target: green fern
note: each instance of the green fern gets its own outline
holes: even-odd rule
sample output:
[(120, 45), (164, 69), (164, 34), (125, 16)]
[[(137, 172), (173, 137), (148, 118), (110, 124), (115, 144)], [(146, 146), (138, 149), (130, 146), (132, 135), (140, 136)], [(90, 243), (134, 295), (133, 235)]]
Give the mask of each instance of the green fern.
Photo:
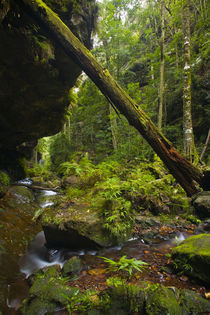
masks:
[(117, 260), (117, 262), (111, 259), (104, 257), (98, 256), (101, 258), (107, 263), (110, 265), (107, 268), (107, 272), (114, 271), (112, 272), (117, 272), (121, 270), (126, 272), (130, 275), (128, 276), (131, 277), (135, 269), (136, 270), (140, 272), (144, 271), (145, 269), (148, 265), (147, 263), (141, 260), (138, 260), (134, 258), (130, 259), (125, 256), (122, 256), (118, 262)]

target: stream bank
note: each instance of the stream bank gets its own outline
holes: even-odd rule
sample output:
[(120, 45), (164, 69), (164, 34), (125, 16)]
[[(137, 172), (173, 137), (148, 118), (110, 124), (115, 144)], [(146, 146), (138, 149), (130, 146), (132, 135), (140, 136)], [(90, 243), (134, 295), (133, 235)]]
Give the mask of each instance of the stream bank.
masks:
[[(1, 219), (4, 224), (4, 229), (1, 229), (1, 241), (3, 245), (0, 256), (1, 272), (0, 278), (1, 294), (1, 311), (5, 314), (19, 314), (23, 299), (29, 296), (28, 300), (21, 312), (28, 314), (35, 314), (27, 308), (30, 303), (33, 290), (33, 283), (36, 278), (36, 271), (41, 268), (41, 278), (48, 282), (46, 272), (55, 266), (57, 271), (55, 275), (51, 275), (53, 286), (59, 278), (62, 283), (62, 288), (69, 291), (71, 287), (77, 290), (75, 305), (82, 305), (85, 292), (94, 291), (98, 301), (104, 293), (119, 286), (115, 284), (120, 281), (121, 285), (137, 286), (141, 287), (143, 283), (158, 284), (174, 288), (192, 290), (204, 298), (208, 291), (208, 286), (194, 281), (184, 274), (175, 274), (170, 267), (170, 250), (180, 241), (191, 236), (196, 232), (204, 232), (203, 228), (207, 230), (208, 224), (197, 227), (196, 217), (190, 216), (187, 220), (177, 216), (156, 216), (148, 215), (137, 216), (133, 236), (130, 240), (113, 247), (102, 248), (96, 250), (85, 248), (78, 250), (66, 248), (49, 248), (45, 246), (46, 241), (39, 220), (39, 216), (35, 214), (49, 210), (56, 202), (58, 195), (54, 192), (49, 190), (37, 191), (32, 192), (29, 188), (22, 186), (25, 182), (20, 182), (21, 186), (12, 186), (1, 201)], [(124, 272), (107, 272), (107, 264), (99, 257), (106, 257), (117, 261), (124, 255), (128, 258), (141, 259), (149, 264), (148, 268), (142, 273), (134, 273), (130, 279)], [(62, 269), (67, 261), (75, 257), (79, 260), (79, 268), (71, 270), (64, 275)], [(43, 307), (46, 303), (51, 305), (49, 299), (47, 302), (42, 300), (41, 305), (39, 302), (40, 312), (43, 312)], [(63, 308), (68, 308), (70, 300), (66, 297)], [(99, 304), (96, 308), (100, 315), (100, 306)], [(58, 308), (56, 304), (54, 311)]]

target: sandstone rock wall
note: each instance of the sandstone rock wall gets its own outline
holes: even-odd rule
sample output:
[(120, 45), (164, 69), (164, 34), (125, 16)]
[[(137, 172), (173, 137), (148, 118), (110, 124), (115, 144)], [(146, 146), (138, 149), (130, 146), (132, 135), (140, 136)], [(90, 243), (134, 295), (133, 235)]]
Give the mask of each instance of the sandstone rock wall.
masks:
[[(41, 25), (26, 12), (20, 1), (4, 0), (0, 0), (0, 112), (0, 168), (6, 169), (11, 168), (17, 163), (17, 158), (28, 153), (39, 138), (57, 133), (62, 127), (65, 112), (69, 104), (68, 94), (70, 89), (74, 84), (81, 71), (57, 44)], [(96, 10), (95, 0), (45, 0), (46, 4), (50, 6), (61, 18), (81, 41), (89, 48), (91, 47), (91, 32), (94, 26), (94, 22)]]

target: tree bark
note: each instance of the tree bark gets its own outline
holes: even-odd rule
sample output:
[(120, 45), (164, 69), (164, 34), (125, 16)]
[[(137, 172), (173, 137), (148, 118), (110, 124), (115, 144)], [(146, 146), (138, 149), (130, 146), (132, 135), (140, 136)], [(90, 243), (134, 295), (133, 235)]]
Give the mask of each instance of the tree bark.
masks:
[(209, 127), (208, 133), (204, 147), (200, 156), (200, 161), (202, 162), (203, 159), (206, 151), (207, 149), (208, 144), (210, 139), (210, 129)]
[(184, 155), (191, 161), (195, 160), (197, 157), (196, 149), (195, 148), (193, 131), (192, 118), (191, 107), (192, 109), (191, 94), (191, 54), (190, 49), (191, 51), (190, 42), (190, 15), (189, 0), (185, 0), (183, 7), (183, 24), (184, 46), (184, 67), (183, 76), (184, 74), (183, 83), (183, 115), (184, 147)]
[(111, 104), (109, 104), (109, 111), (110, 121), (110, 125), (112, 136), (112, 141), (113, 149), (116, 151), (118, 147), (118, 142), (117, 140), (118, 136), (117, 138), (118, 130), (117, 123), (115, 110), (113, 108)]
[(169, 169), (171, 173), (185, 190), (189, 196), (193, 195), (199, 191), (199, 185), (201, 185), (202, 175), (199, 169), (194, 166), (177, 151), (173, 146), (156, 127), (153, 123), (142, 110), (122, 89), (114, 80), (106, 69), (101, 66), (92, 55), (88, 49), (78, 40), (68, 28), (52, 10), (47, 7), (47, 5), (40, 0), (15, 0), (20, 3), (25, 4), (25, 8), (28, 8), (30, 13), (36, 16), (40, 23), (42, 23), (55, 39), (64, 49), (65, 51), (74, 62), (80, 66), (99, 88), (108, 100), (112, 104), (126, 117), (130, 124), (134, 126), (148, 142)]

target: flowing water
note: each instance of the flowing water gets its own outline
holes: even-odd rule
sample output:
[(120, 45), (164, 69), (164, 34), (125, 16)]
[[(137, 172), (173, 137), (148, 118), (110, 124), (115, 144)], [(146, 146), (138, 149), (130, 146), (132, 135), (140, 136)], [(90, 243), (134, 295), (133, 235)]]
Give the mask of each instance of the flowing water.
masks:
[[(1, 200), (0, 209), (0, 220), (1, 224), (0, 237), (0, 253), (0, 310), (4, 315), (9, 314), (18, 314), (18, 309), (23, 299), (27, 297), (28, 290), (29, 290), (26, 279), (35, 271), (46, 266), (50, 266), (54, 264), (58, 264), (62, 267), (65, 261), (74, 255), (79, 256), (84, 260), (91, 265), (95, 259), (93, 256), (105, 256), (111, 258), (115, 258), (124, 255), (138, 259), (144, 259), (145, 252), (151, 254), (151, 258), (155, 252), (159, 255), (177, 242), (185, 239), (187, 235), (180, 233), (174, 238), (169, 241), (163, 241), (151, 246), (144, 244), (143, 240), (137, 238), (131, 239), (124, 245), (103, 249), (99, 251), (95, 251), (86, 249), (78, 251), (72, 251), (69, 249), (48, 249), (45, 245), (45, 237), (40, 225), (33, 220), (34, 210), (30, 213), (29, 207), (24, 208), (27, 203), (26, 198), (15, 192), (13, 195), (17, 200), (15, 208), (9, 201), (11, 196), (6, 196)], [(35, 194), (37, 199), (33, 202), (37, 204), (35, 209), (49, 207), (54, 204), (53, 199), (58, 197), (55, 192), (48, 190), (44, 190)], [(28, 180), (24, 180), (18, 183), (24, 185), (29, 185), (32, 183)]]
[[(16, 314), (15, 309), (17, 309), (23, 299), (27, 296), (28, 288), (25, 278), (30, 275), (33, 271), (43, 267), (47, 264), (52, 264), (57, 261), (53, 259), (56, 257), (56, 253), (52, 251), (48, 252), (44, 245), (45, 241), (44, 235), (39, 224), (35, 222), (33, 218), (35, 210), (48, 207), (53, 205), (52, 197), (55, 197), (56, 192), (47, 190), (37, 191), (32, 195), (30, 189), (22, 186), (25, 185), (29, 186), (33, 183), (28, 178), (14, 183), (17, 185), (12, 187), (9, 191), (0, 201), (0, 310), (4, 315), (9, 314)], [(35, 198), (30, 196), (35, 195)]]

